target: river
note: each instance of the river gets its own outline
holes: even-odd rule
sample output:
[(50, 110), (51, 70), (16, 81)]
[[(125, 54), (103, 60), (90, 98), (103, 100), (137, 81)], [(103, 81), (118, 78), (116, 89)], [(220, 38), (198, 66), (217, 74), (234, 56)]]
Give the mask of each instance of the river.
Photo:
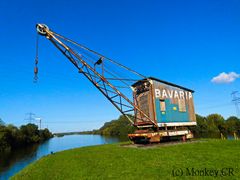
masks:
[(52, 152), (57, 152), (69, 149), (86, 146), (106, 144), (114, 143), (119, 142), (127, 139), (123, 139), (118, 137), (109, 137), (98, 135), (66, 135), (68, 136), (59, 137), (55, 137), (39, 145), (35, 145), (20, 149), (16, 150), (15, 151), (10, 153), (0, 154), (0, 180), (5, 179), (3, 180), (8, 179), (15, 174), (31, 163), (46, 155), (50, 154)]

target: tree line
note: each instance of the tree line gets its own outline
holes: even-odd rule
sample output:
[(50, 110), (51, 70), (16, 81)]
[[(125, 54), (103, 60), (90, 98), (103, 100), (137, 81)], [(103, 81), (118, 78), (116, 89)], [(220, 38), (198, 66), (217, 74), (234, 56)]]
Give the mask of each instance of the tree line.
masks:
[[(135, 127), (131, 126), (130, 122), (127, 120), (125, 116), (121, 115), (118, 119), (113, 120), (109, 122), (104, 123), (104, 124), (100, 129), (96, 129), (91, 131), (88, 131), (80, 132), (80, 134), (96, 134), (112, 136), (125, 136), (130, 133), (133, 133), (135, 131)], [(129, 115), (132, 119), (133, 119), (133, 116)]]
[[(240, 119), (234, 116), (232, 116), (226, 119), (224, 119), (224, 117), (219, 114), (211, 114), (205, 117), (206, 116), (201, 116), (197, 114), (196, 117), (197, 125), (195, 126), (190, 127), (190, 128), (196, 137), (220, 137), (220, 133), (221, 133), (226, 136), (230, 134), (232, 136), (234, 132), (235, 133), (239, 136), (240, 136)], [(83, 134), (99, 134), (103, 135), (120, 136), (125, 136), (130, 133), (134, 133), (135, 129), (124, 116), (121, 115), (118, 119), (107, 122), (99, 129), (91, 131), (87, 131), (80, 133)]]
[(206, 117), (198, 115), (196, 115), (197, 124), (198, 125), (191, 128), (191, 129), (196, 136), (199, 137), (219, 137), (219, 133), (220, 135), (221, 133), (225, 136), (229, 135), (233, 135), (235, 132), (239, 137), (240, 133), (240, 120), (239, 118), (235, 116), (231, 116), (226, 119), (224, 119), (224, 117), (219, 114), (211, 114), (207, 116)]
[(33, 124), (30, 123), (26, 125), (22, 125), (22, 126), (18, 128), (18, 127), (11, 125), (5, 125), (3, 121), (0, 118), (0, 152), (9, 151), (10, 151), (17, 148), (24, 147), (24, 146), (42, 142), (52, 137), (53, 137), (52, 133), (46, 128), (42, 130), (39, 130), (37, 125)]

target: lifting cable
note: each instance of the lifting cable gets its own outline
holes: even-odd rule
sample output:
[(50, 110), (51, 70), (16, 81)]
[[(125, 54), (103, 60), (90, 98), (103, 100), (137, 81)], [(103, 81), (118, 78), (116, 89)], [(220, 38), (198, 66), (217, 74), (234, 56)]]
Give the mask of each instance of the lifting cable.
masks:
[[(102, 66), (102, 69), (106, 72), (110, 74), (116, 78), (106, 78), (107, 79), (112, 79), (121, 81), (124, 84), (128, 86), (126, 87), (131, 87), (130, 85), (125, 82), (123, 82), (127, 79), (129, 81), (134, 81), (132, 82), (139, 81), (135, 79), (131, 79), (128, 75), (128, 78), (117, 78), (118, 77), (116, 76), (121, 77), (121, 75), (107, 66), (110, 64), (106, 64), (104, 65), (105, 67)], [(88, 60), (93, 64), (94, 64), (94, 68), (95, 66), (98, 61), (96, 62), (92, 60), (92, 59), (96, 58), (94, 57), (90, 54), (87, 52), (82, 52), (82, 56), (83, 58), (85, 57), (84, 61), (85, 59), (85, 61)], [(83, 48), (78, 46), (76, 47), (81, 48), (82, 51)], [(103, 57), (100, 57), (101, 60), (103, 60)], [(63, 39), (63, 40), (67, 41), (64, 39)]]
[(36, 83), (37, 83), (38, 77), (38, 54), (39, 44), (38, 46), (39, 42), (39, 36), (37, 32), (36, 41), (36, 49), (35, 62), (34, 73), (34, 77), (33, 82)]
[[(112, 69), (111, 69), (109, 64), (104, 64), (104, 65), (103, 69), (107, 72), (111, 72), (110, 71), (116, 75), (116, 76), (120, 77), (123, 75), (121, 75)], [(87, 59), (93, 58), (91, 59), (94, 59), (89, 53), (85, 52), (83, 53), (90, 58)], [(123, 80), (124, 79), (130, 79), (133, 81), (137, 81), (139, 80), (134, 80), (130, 78), (132, 77), (128, 76), (127, 78), (118, 78)], [(92, 63), (94, 63), (93, 61)], [(130, 86), (129, 84), (128, 86)]]
[(61, 38), (78, 46), (97, 55), (101, 57), (103, 57), (109, 61), (129, 71), (143, 78), (145, 78), (147, 77), (143, 75), (123, 65), (111, 59), (106, 57), (101, 54), (90, 49), (85, 46), (82, 45), (63, 36), (52, 31), (51, 31), (52, 33)]
[[(114, 77), (117, 78), (117, 76), (112, 73), (105, 68), (104, 69), (105, 71)], [(130, 87), (130, 85), (126, 83), (126, 82), (121, 79), (118, 80), (121, 81), (124, 85), (125, 83), (126, 87)], [(86, 59), (92, 62), (92, 63), (94, 62), (90, 59), (85, 57), (86, 56), (82, 56), (86, 58), (84, 59)], [(106, 79), (107, 79), (107, 78), (106, 77)]]

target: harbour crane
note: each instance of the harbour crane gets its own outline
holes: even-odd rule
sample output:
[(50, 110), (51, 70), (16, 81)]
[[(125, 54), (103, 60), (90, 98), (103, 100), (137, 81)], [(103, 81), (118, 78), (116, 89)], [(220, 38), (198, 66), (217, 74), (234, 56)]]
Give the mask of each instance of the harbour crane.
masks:
[[(137, 139), (147, 139), (151, 142), (159, 142), (163, 136), (180, 135), (191, 138), (193, 134), (188, 130), (183, 130), (182, 127), (187, 126), (194, 125), (194, 122), (186, 122), (183, 126), (183, 123), (158, 123), (164, 118), (159, 115), (157, 107), (161, 105), (161, 115), (171, 114), (171, 111), (167, 112), (165, 103), (168, 96), (164, 97), (162, 97), (159, 102), (154, 95), (154, 91), (158, 90), (160, 92), (162, 91), (164, 96), (164, 90), (156, 89), (156, 82), (164, 84), (168, 87), (177, 88), (178, 91), (174, 91), (174, 98), (184, 98), (189, 92), (190, 98), (193, 91), (188, 89), (168, 82), (145, 76), (114, 60), (94, 51), (89, 48), (53, 31), (45, 24), (37, 24), (36, 27), (38, 34), (45, 37), (70, 61), (77, 69), (79, 73), (83, 74), (111, 103), (120, 113), (126, 117), (131, 124), (137, 128), (137, 130), (134, 134), (130, 134), (129, 138), (134, 141)], [(38, 39), (37, 41), (37, 47), (34, 74), (35, 72), (35, 80), (37, 80), (38, 68)], [(191, 104), (190, 100), (185, 100), (190, 102), (187, 103), (188, 109), (193, 110), (190, 121), (194, 121), (194, 110)], [(175, 96), (181, 88), (184, 92), (179, 91), (179, 96), (175, 97)], [(176, 126), (181, 126), (181, 130), (177, 130)], [(178, 104), (184, 109), (185, 104)], [(165, 91), (170, 92), (169, 96), (171, 95), (171, 91)], [(176, 110), (177, 106), (172, 109)], [(131, 99), (130, 96), (134, 96)]]
[[(36, 26), (38, 34), (46, 37), (57, 49), (61, 51), (64, 56), (77, 68), (79, 73), (83, 74), (119, 111), (128, 119), (133, 126), (140, 127), (136, 122), (136, 118), (137, 118), (143, 121), (142, 125), (145, 124), (157, 128), (157, 123), (155, 122), (147, 115), (141, 110), (136, 101), (130, 100), (120, 89), (130, 88), (133, 92), (134, 90), (129, 84), (129, 82), (135, 82), (139, 80), (118, 77), (114, 70), (109, 69), (108, 64), (112, 64), (137, 76), (137, 77), (146, 78), (146, 77), (135, 71), (111, 59), (80, 44), (61, 35), (56, 33), (48, 28), (48, 26), (44, 24), (37, 24)], [(132, 118), (129, 114), (133, 113), (137, 115), (137, 111), (141, 116)], [(34, 71), (36, 76), (38, 72), (37, 65)], [(38, 56), (36, 59), (36, 65), (38, 64)], [(96, 68), (96, 66), (101, 66), (100, 68)]]

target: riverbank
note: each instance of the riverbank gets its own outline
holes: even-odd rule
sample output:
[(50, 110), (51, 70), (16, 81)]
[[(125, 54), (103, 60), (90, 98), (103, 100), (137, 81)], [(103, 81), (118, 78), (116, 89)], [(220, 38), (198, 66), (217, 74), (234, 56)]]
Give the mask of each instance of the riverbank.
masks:
[[(1, 153), (0, 156), (0, 180), (5, 179), (3, 180), (8, 179), (29, 165), (34, 162), (43, 157), (48, 155), (52, 152), (56, 153), (62, 151), (80, 147), (97, 145), (115, 143), (123, 141), (117, 137), (109, 137), (97, 135), (67, 135), (69, 136), (58, 137), (54, 137), (40, 144), (34, 144), (33, 146), (29, 146), (6, 153)], [(122, 140), (125, 141), (127, 140)]]
[[(217, 177), (224, 176), (229, 179), (235, 179), (240, 178), (239, 167), (240, 169), (240, 159), (239, 155), (240, 147), (240, 141), (220, 140), (205, 140), (195, 143), (185, 143), (172, 146), (167, 146), (152, 148), (132, 148), (124, 147), (120, 144), (111, 144), (105, 145), (84, 147), (55, 153), (44, 157), (27, 167), (19, 173), (15, 175), (12, 179), (94, 179), (98, 178), (103, 179), (115, 178), (122, 179), (148, 179), (173, 178), (173, 176), (180, 175), (185, 178), (194, 179), (200, 178), (198, 172), (207, 171), (203, 175), (211, 178), (209, 172), (218, 172)], [(226, 168), (230, 168), (230, 172), (234, 172), (229, 174), (229, 169), (223, 169)]]
[(0, 153), (8, 152), (14, 150), (33, 145), (41, 143), (53, 137), (52, 133), (46, 128), (44, 129), (38, 129), (38, 126), (34, 124), (30, 124), (20, 126), (19, 128), (15, 126), (11, 125), (0, 124)]

